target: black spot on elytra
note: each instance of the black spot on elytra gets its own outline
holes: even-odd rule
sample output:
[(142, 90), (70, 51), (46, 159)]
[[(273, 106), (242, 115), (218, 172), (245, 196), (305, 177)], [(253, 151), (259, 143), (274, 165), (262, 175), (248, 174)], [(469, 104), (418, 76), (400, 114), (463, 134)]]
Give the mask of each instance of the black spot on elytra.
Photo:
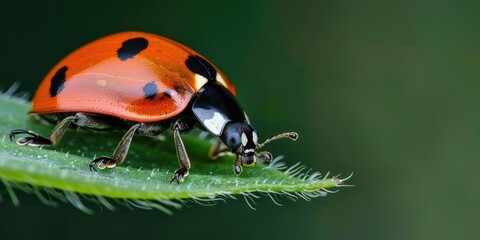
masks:
[(210, 81), (215, 81), (217, 72), (216, 71), (214, 67), (207, 61), (203, 58), (199, 56), (190, 55), (185, 62), (186, 65), (189, 70), (196, 74), (198, 74), (204, 77)]
[(158, 89), (155, 83), (153, 82), (148, 82), (143, 88), (143, 90), (145, 98), (150, 99), (154, 99), (155, 97), (158, 93)]
[(122, 61), (126, 61), (126, 60), (134, 57), (143, 50), (147, 48), (148, 46), (148, 40), (144, 39), (146, 38), (135, 38), (127, 40), (122, 43), (122, 47), (117, 50), (118, 56), (118, 58)]
[(50, 92), (50, 96), (53, 97), (57, 96), (64, 88), (64, 84), (66, 80), (66, 71), (68, 70), (68, 66), (64, 66), (58, 70), (57, 71), (54, 75), (51, 80), (51, 83), (49, 91)]

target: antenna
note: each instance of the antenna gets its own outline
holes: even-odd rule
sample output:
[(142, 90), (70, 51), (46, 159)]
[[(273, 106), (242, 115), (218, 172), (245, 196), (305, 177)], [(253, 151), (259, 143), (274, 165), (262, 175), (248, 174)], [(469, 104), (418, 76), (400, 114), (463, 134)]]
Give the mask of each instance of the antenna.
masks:
[(287, 138), (293, 141), (296, 141), (298, 138), (298, 133), (294, 132), (288, 132), (280, 134), (279, 134), (266, 140), (262, 143), (261, 144), (257, 144), (257, 149), (259, 149), (263, 147), (265, 145), (273, 141), (285, 138)]
[[(285, 138), (287, 138), (293, 141), (296, 141), (298, 138), (298, 133), (294, 132), (285, 132), (287, 133), (283, 133), (270, 138), (266, 140), (262, 143), (261, 144), (257, 144), (257, 149), (259, 149), (266, 145), (267, 144), (273, 141)], [(266, 151), (262, 151), (255, 154), (259, 157), (260, 157), (264, 158), (266, 162), (271, 162), (273, 158), (272, 154), (270, 152)]]

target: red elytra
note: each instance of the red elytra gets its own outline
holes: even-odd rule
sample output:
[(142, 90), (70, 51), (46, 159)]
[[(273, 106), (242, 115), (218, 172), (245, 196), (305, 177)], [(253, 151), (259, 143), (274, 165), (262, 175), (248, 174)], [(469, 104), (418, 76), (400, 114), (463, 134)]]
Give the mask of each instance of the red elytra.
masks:
[[(103, 114), (137, 122), (155, 122), (170, 118), (179, 114), (185, 109), (194, 95), (201, 87), (204, 81), (195, 77), (195, 74), (185, 66), (186, 59), (191, 55), (201, 56), (200, 54), (181, 44), (157, 35), (139, 32), (124, 32), (105, 37), (92, 42), (71, 53), (57, 64), (47, 75), (39, 87), (33, 99), (31, 113), (82, 112)], [(140, 39), (140, 37), (148, 41), (148, 46), (129, 58), (123, 60), (118, 53), (126, 39)], [(155, 83), (158, 93), (155, 97), (160, 99), (154, 105), (150, 99), (145, 98), (144, 87), (151, 82)], [(59, 84), (57, 94), (52, 94), (52, 82), (61, 69), (66, 67), (63, 84)], [(232, 94), (236, 95), (234, 86), (222, 72), (215, 67), (215, 71), (219, 74), (221, 82)], [(169, 97), (162, 98), (162, 94), (168, 94)]]

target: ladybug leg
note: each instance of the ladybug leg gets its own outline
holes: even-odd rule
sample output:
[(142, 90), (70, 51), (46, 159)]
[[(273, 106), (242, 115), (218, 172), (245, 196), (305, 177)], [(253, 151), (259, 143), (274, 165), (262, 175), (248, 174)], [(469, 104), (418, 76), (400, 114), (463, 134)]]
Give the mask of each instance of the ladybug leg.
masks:
[(236, 176), (237, 174), (237, 176), (240, 175), (243, 170), (241, 166), (241, 160), (237, 159), (236, 159), (234, 163), (233, 169)]
[(188, 177), (190, 166), (190, 161), (184, 145), (179, 132), (184, 132), (189, 130), (194, 126), (188, 122), (182, 122), (178, 119), (173, 126), (174, 130), (174, 139), (177, 155), (178, 160), (180, 165), (180, 168), (176, 170), (170, 182), (177, 181), (177, 183), (182, 182), (187, 175)]
[(95, 165), (97, 165), (98, 169), (112, 168), (118, 165), (122, 164), (125, 159), (127, 154), (133, 137), (138, 128), (143, 124), (137, 123), (128, 130), (122, 138), (119, 143), (113, 154), (113, 158), (105, 156), (100, 157), (93, 160), (89, 165), (91, 171), (96, 171)]
[(60, 121), (54, 128), (50, 134), (48, 138), (40, 136), (40, 135), (34, 132), (26, 130), (22, 130), (18, 129), (10, 131), (10, 139), (12, 142), (16, 135), (21, 134), (25, 134), (30, 136), (20, 138), (15, 142), (19, 145), (42, 146), (52, 146), (58, 144), (60, 140), (63, 136), (71, 123), (76, 120), (77, 120), (77, 116), (68, 116)]
[(222, 141), (218, 137), (216, 141), (212, 146), (209, 151), (209, 154), (208, 154), (210, 158), (215, 160), (216, 159), (221, 156), (223, 156), (229, 153), (231, 153), (231, 150), (228, 148), (223, 148), (222, 150)]
[(12, 142), (16, 135), (21, 134), (25, 134), (30, 136), (20, 138), (15, 142), (19, 145), (41, 146), (47, 146), (52, 145), (51, 141), (47, 138), (41, 136), (34, 132), (27, 130), (16, 129), (11, 131), (10, 132), (10, 139)]

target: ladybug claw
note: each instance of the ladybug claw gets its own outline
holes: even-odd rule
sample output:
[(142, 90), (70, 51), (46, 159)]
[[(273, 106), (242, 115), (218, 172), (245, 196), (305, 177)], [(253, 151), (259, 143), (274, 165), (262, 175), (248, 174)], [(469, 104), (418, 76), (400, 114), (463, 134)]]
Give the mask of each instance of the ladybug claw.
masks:
[(36, 133), (26, 130), (17, 129), (10, 131), (9, 137), (11, 141), (14, 141), (16, 135), (21, 134), (25, 134), (30, 136), (26, 137), (23, 137), (18, 139), (16, 142), (19, 145), (43, 146), (48, 145), (52, 145), (52, 142), (47, 138), (41, 136)]
[(171, 184), (174, 181), (178, 182), (176, 183), (179, 184), (181, 182), (183, 182), (185, 177), (188, 176), (189, 173), (187, 169), (182, 167), (182, 168), (177, 169), (174, 174), (170, 182)]
[[(89, 165), (90, 171), (92, 172), (96, 172), (97, 170), (97, 168), (102, 170), (106, 168), (112, 168), (116, 166), (116, 161), (113, 159), (105, 156), (94, 159)], [(97, 167), (94, 166), (97, 165)]]
[(95, 164), (90, 163), (89, 166), (90, 171), (93, 172), (97, 172), (97, 170), (94, 165)]
[(12, 130), (9, 135), (10, 141), (14, 141), (13, 140), (15, 136), (14, 132), (13, 134), (12, 132)]
[(170, 183), (171, 183), (176, 180), (177, 182), (177, 184), (179, 184), (179, 180), (175, 178), (177, 177), (174, 176), (171, 180)]
[(38, 135), (30, 131), (19, 129), (14, 129), (16, 130), (11, 130), (9, 136), (11, 141), (13, 141), (16, 135), (21, 134), (26, 134), (32, 136), (38, 136)]

